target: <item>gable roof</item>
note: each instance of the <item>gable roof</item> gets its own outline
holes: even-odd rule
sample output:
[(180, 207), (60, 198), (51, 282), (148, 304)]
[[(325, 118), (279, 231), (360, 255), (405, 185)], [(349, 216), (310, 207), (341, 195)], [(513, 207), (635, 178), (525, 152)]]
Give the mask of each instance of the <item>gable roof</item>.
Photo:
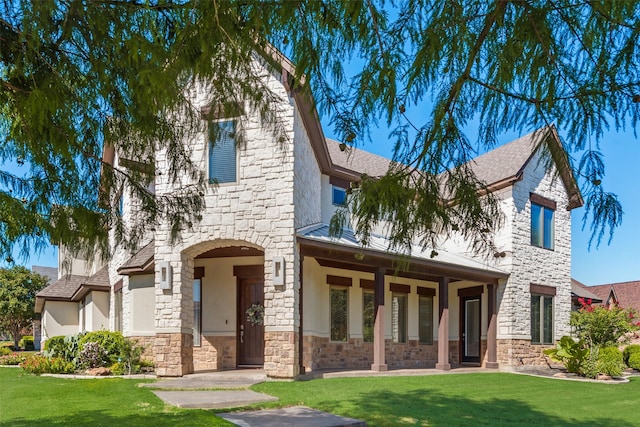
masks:
[(71, 297), (71, 301), (78, 301), (85, 297), (89, 292), (94, 291), (108, 292), (110, 289), (110, 282), (109, 278), (108, 265), (106, 265), (93, 275), (81, 282), (81, 284)]
[(603, 303), (604, 299), (592, 292), (591, 288), (576, 280), (572, 278), (571, 281), (571, 291), (572, 297), (578, 297), (590, 299), (592, 300), (592, 303)]
[(623, 308), (633, 308), (640, 311), (640, 281), (629, 281), (627, 282), (623, 282), (599, 285), (588, 287), (592, 292), (602, 298), (605, 303), (609, 303), (609, 298), (613, 297), (619, 306)]
[(154, 255), (155, 247), (154, 240), (152, 240), (136, 253), (117, 269), (118, 273), (122, 275), (128, 275), (139, 274), (149, 272), (153, 269), (154, 263)]
[[(569, 160), (560, 140), (555, 127), (551, 125), (537, 130), (496, 148), (471, 160), (468, 164), (476, 177), (488, 187), (491, 192), (514, 184), (522, 178), (524, 170), (535, 155), (539, 148), (546, 144), (549, 149), (549, 153), (556, 165), (569, 198), (567, 209), (572, 209), (583, 205), (583, 200), (576, 181), (570, 166)], [(326, 143), (334, 169), (358, 177), (363, 174), (375, 177), (384, 175), (390, 167), (391, 160), (357, 148), (348, 148), (343, 152), (338, 141), (326, 138)]]

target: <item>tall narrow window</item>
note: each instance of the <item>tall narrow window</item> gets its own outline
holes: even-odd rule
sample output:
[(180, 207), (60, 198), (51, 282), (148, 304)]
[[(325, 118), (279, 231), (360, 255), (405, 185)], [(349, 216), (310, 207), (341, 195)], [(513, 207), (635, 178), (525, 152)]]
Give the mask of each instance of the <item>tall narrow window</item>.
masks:
[(193, 308), (194, 312), (193, 335), (193, 346), (201, 346), (201, 279), (194, 279), (193, 284)]
[(554, 209), (551, 207), (532, 202), (531, 207), (531, 245), (547, 249), (554, 249)]
[(229, 183), (236, 182), (236, 151), (235, 122), (231, 120), (229, 121), (212, 121), (209, 125), (209, 181), (213, 183)]
[(374, 292), (368, 291), (363, 291), (363, 342), (374, 342), (374, 324), (375, 316), (374, 312), (375, 308), (374, 296)]
[(422, 344), (433, 344), (433, 297), (420, 295), (419, 300), (419, 342)]
[(392, 296), (392, 331), (392, 339), (394, 343), (402, 343), (406, 342), (407, 332), (407, 294), (398, 294), (394, 293)]
[(331, 315), (330, 322), (331, 329), (330, 333), (332, 341), (347, 341), (348, 337), (348, 296), (346, 288), (331, 288), (330, 293), (330, 305)]
[(123, 294), (121, 289), (118, 291), (114, 291), (114, 304), (115, 308), (114, 313), (114, 327), (115, 331), (119, 331), (122, 332), (122, 319), (123, 303), (122, 298)]
[(531, 342), (534, 344), (553, 344), (554, 340), (553, 321), (553, 296), (545, 295), (537, 295), (535, 294), (531, 296)]

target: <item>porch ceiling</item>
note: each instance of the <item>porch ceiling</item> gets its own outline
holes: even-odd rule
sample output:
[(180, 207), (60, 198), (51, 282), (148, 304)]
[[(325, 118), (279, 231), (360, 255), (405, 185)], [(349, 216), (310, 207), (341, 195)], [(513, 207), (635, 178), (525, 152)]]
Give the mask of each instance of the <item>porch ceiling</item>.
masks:
[(498, 280), (508, 278), (508, 273), (497, 268), (486, 265), (476, 260), (439, 250), (438, 259), (431, 258), (429, 252), (413, 250), (410, 255), (388, 252), (388, 240), (380, 236), (373, 236), (369, 247), (363, 247), (351, 230), (345, 230), (340, 238), (329, 237), (327, 224), (319, 224), (300, 229), (297, 235), (302, 255), (314, 257), (327, 266), (340, 266), (359, 271), (374, 271), (379, 268), (386, 269), (387, 274), (437, 282), (440, 277), (497, 284)]

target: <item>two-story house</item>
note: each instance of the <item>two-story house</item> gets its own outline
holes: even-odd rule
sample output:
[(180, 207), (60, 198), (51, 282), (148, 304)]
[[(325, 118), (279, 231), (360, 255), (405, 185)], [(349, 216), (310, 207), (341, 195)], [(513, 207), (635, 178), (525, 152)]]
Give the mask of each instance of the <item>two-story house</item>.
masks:
[[(476, 257), (459, 241), (444, 242), (438, 251), (414, 249), (409, 256), (388, 251), (388, 239), (376, 234), (365, 248), (348, 228), (337, 238), (329, 235), (328, 224), (336, 208), (344, 202), (347, 188), (364, 174), (376, 177), (385, 173), (390, 161), (359, 149), (342, 151), (336, 141), (325, 139), (311, 100), (290, 87), (295, 70), (283, 57), (276, 69), (256, 57), (266, 83), (276, 96), (274, 104), (285, 137), (266, 129), (258, 113), (245, 106), (234, 115), (206, 114), (209, 129), (188, 141), (194, 161), (211, 178), (201, 219), (172, 239), (169, 224), (157, 224), (146, 245), (134, 254), (118, 248), (101, 274), (108, 272), (109, 292), (108, 327), (140, 340), (154, 356), (158, 376), (179, 376), (200, 370), (261, 366), (270, 377), (292, 378), (305, 371), (332, 368), (361, 368), (382, 371), (390, 368), (419, 367), (442, 369), (466, 365), (510, 369), (541, 362), (540, 351), (569, 332), (571, 301), (571, 210), (583, 202), (555, 129), (551, 126), (502, 146), (475, 159), (471, 167), (499, 199), (506, 219), (495, 238), (499, 251), (488, 259)], [(70, 285), (69, 307), (80, 307), (74, 299), (90, 300), (105, 289), (86, 285), (92, 277), (85, 275)], [(173, 193), (179, 185), (188, 185), (188, 177), (178, 184), (169, 181), (166, 174), (156, 174), (152, 185), (157, 197)], [(194, 107), (207, 112), (223, 110), (209, 106), (206, 88), (199, 88), (192, 93)], [(130, 215), (137, 205), (126, 190), (123, 194), (123, 215)], [(167, 164), (166, 153), (156, 152), (155, 169), (162, 171)], [(541, 160), (543, 150), (548, 147), (553, 161), (551, 167)], [(48, 310), (46, 289), (39, 309)], [(117, 164), (121, 160), (116, 152), (112, 161)], [(244, 143), (236, 144), (240, 132)]]

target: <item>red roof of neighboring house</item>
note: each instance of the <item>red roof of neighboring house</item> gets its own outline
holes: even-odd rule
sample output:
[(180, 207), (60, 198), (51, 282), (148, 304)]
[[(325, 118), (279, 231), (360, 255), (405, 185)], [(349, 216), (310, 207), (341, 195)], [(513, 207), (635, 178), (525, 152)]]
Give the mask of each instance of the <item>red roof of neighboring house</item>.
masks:
[(640, 311), (640, 281), (630, 281), (628, 282), (623, 282), (593, 286), (589, 287), (590, 291), (602, 298), (607, 304), (611, 295), (621, 308), (632, 308)]
[(592, 287), (589, 287), (578, 281), (574, 279), (571, 279), (572, 297), (591, 299), (593, 303), (602, 303), (605, 299), (600, 296), (595, 294), (596, 293), (592, 291)]

